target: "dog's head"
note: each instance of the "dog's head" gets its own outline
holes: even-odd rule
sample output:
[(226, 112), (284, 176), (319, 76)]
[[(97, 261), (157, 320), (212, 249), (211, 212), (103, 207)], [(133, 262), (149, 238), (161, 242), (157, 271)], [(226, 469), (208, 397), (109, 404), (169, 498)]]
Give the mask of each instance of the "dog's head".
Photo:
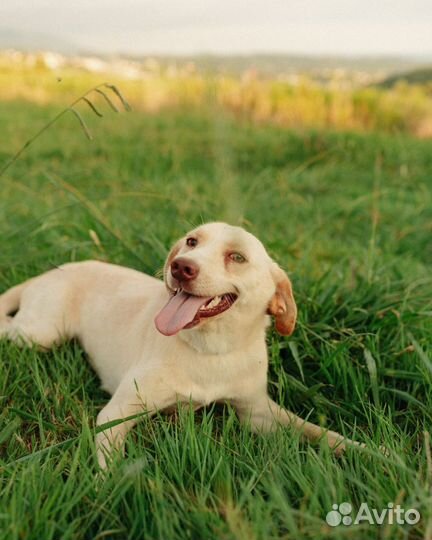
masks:
[(157, 329), (164, 335), (173, 335), (184, 329), (206, 328), (217, 321), (226, 323), (230, 328), (247, 327), (264, 320), (266, 314), (274, 315), (276, 328), (282, 335), (290, 335), (294, 329), (297, 311), (292, 291), (291, 283), (287, 276), (269, 256), (261, 242), (254, 236), (243, 229), (222, 223), (209, 223), (194, 229), (176, 243), (169, 253), (164, 269), (164, 279), (171, 298), (155, 319)]

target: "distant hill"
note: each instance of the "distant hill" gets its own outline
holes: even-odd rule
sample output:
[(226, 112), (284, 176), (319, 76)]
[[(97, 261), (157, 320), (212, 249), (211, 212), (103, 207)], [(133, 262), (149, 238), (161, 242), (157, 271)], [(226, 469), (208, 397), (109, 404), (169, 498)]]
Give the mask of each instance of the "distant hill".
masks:
[(0, 27), (0, 49), (14, 49), (25, 52), (31, 52), (37, 50), (51, 50), (67, 54), (74, 54), (78, 52), (78, 47), (74, 44), (56, 35), (45, 34), (36, 32), (23, 32), (8, 28)]
[[(322, 55), (310, 56), (304, 55), (276, 54), (224, 55), (201, 54), (190, 56), (170, 56), (150, 55), (162, 65), (176, 65), (180, 67), (189, 62), (193, 63), (200, 72), (221, 73), (237, 75), (251, 69), (255, 70), (262, 75), (271, 77), (281, 74), (290, 74), (302, 72), (309, 73), (321, 73), (325, 71), (333, 71), (337, 69), (349, 71), (362, 71), (372, 74), (388, 74), (407, 70), (411, 70), (424, 65), (424, 61), (414, 58), (404, 58), (388, 56), (365, 57), (335, 56)], [(124, 55), (131, 59), (141, 61), (145, 56), (136, 56)]]
[(385, 88), (391, 88), (400, 82), (404, 82), (408, 84), (419, 84), (432, 83), (432, 64), (430, 67), (426, 67), (417, 69), (402, 73), (397, 73), (388, 77), (381, 82), (377, 86)]

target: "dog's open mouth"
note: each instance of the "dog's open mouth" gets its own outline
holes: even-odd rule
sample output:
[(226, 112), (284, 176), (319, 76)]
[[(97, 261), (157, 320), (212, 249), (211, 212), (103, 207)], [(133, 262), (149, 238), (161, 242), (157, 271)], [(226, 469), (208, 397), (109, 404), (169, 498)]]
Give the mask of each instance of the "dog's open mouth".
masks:
[(209, 297), (195, 296), (188, 293), (179, 288), (155, 318), (156, 328), (163, 334), (169, 336), (173, 335), (183, 329), (188, 329), (194, 327), (204, 318), (209, 318), (220, 314), (229, 309), (237, 299), (237, 295), (231, 293), (227, 293), (219, 296)]

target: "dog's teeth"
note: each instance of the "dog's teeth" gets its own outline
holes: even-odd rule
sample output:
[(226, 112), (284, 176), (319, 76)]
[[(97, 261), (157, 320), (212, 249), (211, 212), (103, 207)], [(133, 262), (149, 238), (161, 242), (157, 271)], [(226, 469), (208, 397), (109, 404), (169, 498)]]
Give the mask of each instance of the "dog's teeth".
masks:
[(221, 299), (221, 297), (220, 296), (216, 296), (206, 305), (204, 309), (210, 309), (216, 306), (220, 303)]

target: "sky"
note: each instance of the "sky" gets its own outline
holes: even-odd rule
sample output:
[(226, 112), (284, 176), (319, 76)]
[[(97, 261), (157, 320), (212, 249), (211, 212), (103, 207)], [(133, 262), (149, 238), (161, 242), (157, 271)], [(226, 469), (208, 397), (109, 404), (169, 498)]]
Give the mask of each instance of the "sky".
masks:
[(0, 34), (10, 32), (31, 35), (36, 34), (45, 35), (54, 42), (58, 39), (73, 44), (80, 49), (107, 53), (118, 52), (138, 54), (179, 54), (212, 53), (216, 54), (274, 52), (302, 54), (369, 55), (383, 54), (432, 57), (432, 0), (189, 0), (0, 0)]

